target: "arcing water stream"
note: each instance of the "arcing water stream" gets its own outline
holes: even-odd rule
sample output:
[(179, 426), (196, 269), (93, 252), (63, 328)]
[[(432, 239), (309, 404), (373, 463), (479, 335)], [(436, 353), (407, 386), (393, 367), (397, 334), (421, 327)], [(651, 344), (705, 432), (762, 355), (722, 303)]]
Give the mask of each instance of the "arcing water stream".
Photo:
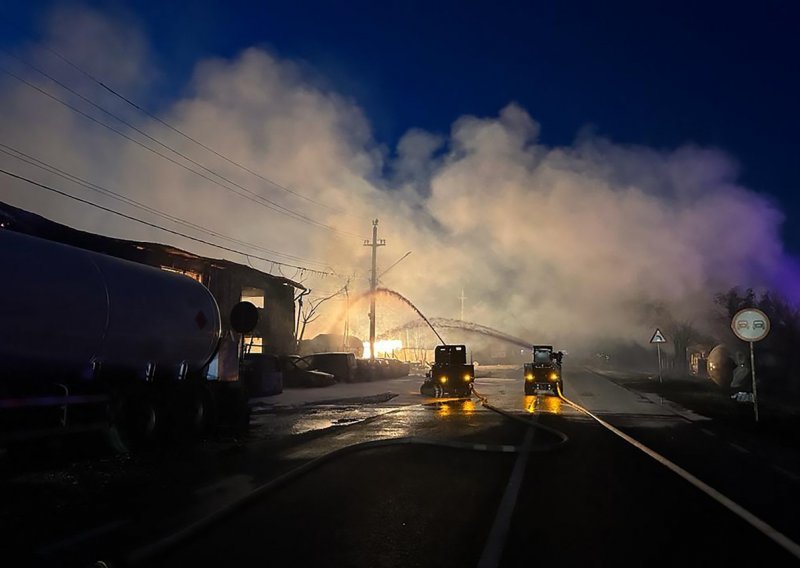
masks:
[[(435, 325), (440, 328), (459, 329), (465, 331), (479, 334), (497, 339), (521, 347), (528, 349), (532, 348), (532, 343), (491, 328), (478, 324), (466, 321), (443, 318), (432, 318), (430, 321), (426, 320), (427, 324), (432, 327)], [(403, 325), (387, 331), (381, 335), (393, 336), (402, 331), (415, 328), (420, 326), (419, 321), (411, 321)]]
[(380, 294), (388, 295), (402, 301), (414, 310), (431, 329), (443, 345), (446, 345), (446, 343), (438, 332), (431, 323), (421, 311), (409, 300), (396, 291), (386, 288), (377, 288), (375, 293)]
[[(506, 342), (527, 349), (531, 349), (532, 343), (497, 330), (475, 323), (445, 318), (434, 318), (430, 320), (408, 299), (401, 294), (391, 289), (380, 287), (375, 290), (376, 295), (384, 295), (400, 300), (412, 309), (433, 332), (442, 344), (446, 343), (435, 327), (443, 328), (458, 329), (465, 331), (479, 334)], [(421, 325), (418, 321), (414, 320), (394, 329), (385, 331), (380, 335), (391, 336), (408, 329), (412, 329)], [(371, 291), (367, 291), (353, 298), (353, 303), (369, 297)]]

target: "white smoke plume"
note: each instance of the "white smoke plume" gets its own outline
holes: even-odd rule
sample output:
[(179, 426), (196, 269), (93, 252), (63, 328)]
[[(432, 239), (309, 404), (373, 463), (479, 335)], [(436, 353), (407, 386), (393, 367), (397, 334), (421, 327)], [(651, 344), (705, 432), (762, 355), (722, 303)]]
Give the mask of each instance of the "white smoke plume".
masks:
[[(409, 250), (413, 253), (382, 278), (383, 285), (401, 292), (430, 317), (459, 318), (461, 289), (467, 296), (464, 318), (521, 337), (570, 344), (606, 337), (647, 341), (652, 328), (640, 307), (665, 304), (677, 318), (693, 319), (709, 307), (714, 293), (735, 286), (767, 286), (784, 277), (792, 260), (785, 255), (779, 235), (782, 214), (772, 202), (738, 184), (736, 162), (719, 150), (689, 146), (668, 150), (622, 145), (584, 133), (569, 147), (550, 147), (540, 141), (539, 125), (524, 108), (512, 102), (492, 117), (460, 116), (446, 135), (411, 129), (392, 150), (373, 139), (368, 120), (356, 102), (332, 91), (310, 66), (252, 47), (231, 59), (201, 60), (179, 99), (164, 102), (155, 96), (161, 75), (143, 32), (93, 11), (71, 7), (53, 11), (42, 44), (18, 47), (17, 54), (156, 138), (230, 180), (341, 232), (335, 233), (257, 205), (167, 161), (84, 118), (7, 75), (0, 76), (0, 142), (156, 208), (222, 233), (296, 258), (256, 251), (252, 253), (316, 269), (331, 267), (352, 278), (349, 289), (353, 297), (368, 287), (369, 250), (361, 241), (371, 236), (371, 219), (380, 218), (380, 271)], [(227, 258), (278, 274), (276, 265), (218, 250), (124, 220), (4, 177), (0, 181), (0, 199), (80, 229), (127, 238), (169, 243), (207, 256)], [(48, 45), (132, 99), (155, 102), (159, 117), (234, 160), (314, 201), (299, 199), (213, 155), (118, 100), (42, 47)], [(0, 167), (159, 224), (175, 226), (0, 154)], [(102, 121), (114, 121), (12, 58), (2, 56), (2, 66)], [(303, 281), (319, 297), (341, 288), (346, 280), (283, 268), (283, 275)], [(340, 330), (343, 295), (322, 308), (323, 315), (306, 334)], [(379, 300), (378, 327), (395, 327), (414, 317), (399, 303)], [(350, 330), (366, 336), (366, 302), (354, 304)], [(184, 160), (116, 122), (118, 129), (184, 164)]]

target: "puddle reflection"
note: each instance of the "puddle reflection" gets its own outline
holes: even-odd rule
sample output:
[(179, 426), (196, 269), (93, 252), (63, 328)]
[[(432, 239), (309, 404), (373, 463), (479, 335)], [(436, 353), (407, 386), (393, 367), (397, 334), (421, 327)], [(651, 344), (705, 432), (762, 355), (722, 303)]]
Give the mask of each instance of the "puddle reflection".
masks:
[(562, 414), (562, 402), (561, 397), (545, 395), (526, 395), (524, 398), (524, 406), (527, 412), (531, 413), (542, 412), (553, 414)]
[(429, 405), (436, 410), (437, 416), (444, 417), (454, 414), (465, 414), (470, 415), (475, 413), (478, 409), (478, 404), (474, 401), (470, 399), (457, 399), (459, 400), (454, 400), (439, 402)]

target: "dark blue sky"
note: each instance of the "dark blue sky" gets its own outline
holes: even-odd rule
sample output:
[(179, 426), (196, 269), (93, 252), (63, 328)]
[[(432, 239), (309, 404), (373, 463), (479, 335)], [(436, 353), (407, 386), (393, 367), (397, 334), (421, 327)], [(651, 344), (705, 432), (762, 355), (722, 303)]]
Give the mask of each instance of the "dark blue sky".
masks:
[[(464, 114), (493, 115), (511, 100), (522, 104), (541, 125), (544, 144), (569, 144), (581, 128), (590, 124), (596, 132), (617, 142), (669, 148), (688, 142), (722, 148), (740, 162), (742, 183), (761, 193), (774, 196), (788, 215), (785, 237), (792, 252), (800, 253), (800, 178), (796, 175), (800, 124), (800, 4), (793, 2), (682, 2), (674, 1), (588, 2), (352, 1), (210, 1), (193, 3), (144, 0), (135, 2), (91, 1), (84, 3), (113, 14), (133, 14), (155, 47), (158, 62), (168, 72), (163, 94), (183, 87), (195, 60), (211, 55), (229, 56), (250, 45), (264, 45), (283, 57), (304, 59), (328, 79), (335, 89), (357, 101), (369, 117), (377, 139), (391, 146), (411, 126), (445, 133), (454, 119)], [(16, 22), (18, 32), (4, 32), (4, 46), (35, 38), (49, 3), (12, 1), (0, 10)]]

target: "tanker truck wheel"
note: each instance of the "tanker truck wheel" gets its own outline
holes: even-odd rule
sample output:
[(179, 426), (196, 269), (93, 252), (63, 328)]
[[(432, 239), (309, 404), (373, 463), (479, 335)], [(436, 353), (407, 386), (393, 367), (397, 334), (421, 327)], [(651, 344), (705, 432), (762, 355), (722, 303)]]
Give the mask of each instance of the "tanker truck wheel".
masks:
[(191, 436), (197, 436), (208, 433), (214, 429), (217, 421), (217, 412), (215, 400), (209, 388), (203, 382), (194, 382), (186, 385), (178, 391), (177, 412), (176, 420), (179, 431)]
[(164, 412), (162, 406), (147, 388), (135, 388), (116, 396), (111, 408), (111, 427), (109, 431), (109, 442), (116, 451), (127, 452), (137, 448), (154, 444), (162, 428), (164, 419)]
[(133, 401), (128, 419), (131, 430), (134, 436), (144, 441), (151, 441), (155, 438), (159, 429), (162, 418), (160, 410), (157, 404), (152, 397), (147, 396), (137, 400)]

